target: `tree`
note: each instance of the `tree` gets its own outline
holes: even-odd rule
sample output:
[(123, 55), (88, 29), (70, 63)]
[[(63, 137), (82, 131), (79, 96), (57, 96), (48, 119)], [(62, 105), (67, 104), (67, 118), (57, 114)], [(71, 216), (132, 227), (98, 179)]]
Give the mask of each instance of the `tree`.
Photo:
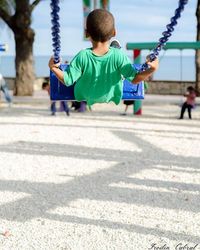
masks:
[(35, 33), (31, 27), (31, 16), (34, 9), (38, 4), (42, 0), (35, 0), (31, 2), (30, 0), (0, 0), (0, 17), (9, 27), (13, 31), (14, 35), (16, 52), (15, 64), (16, 72), (15, 85), (14, 94), (23, 96), (28, 95), (33, 95), (33, 84), (35, 77), (33, 66), (33, 45)]
[[(196, 63), (196, 89), (199, 94), (200, 92), (200, 50), (196, 50), (196, 55), (195, 59)], [(197, 19), (197, 35), (196, 40), (199, 41), (200, 41), (200, 0), (198, 0), (197, 3), (196, 15)]]

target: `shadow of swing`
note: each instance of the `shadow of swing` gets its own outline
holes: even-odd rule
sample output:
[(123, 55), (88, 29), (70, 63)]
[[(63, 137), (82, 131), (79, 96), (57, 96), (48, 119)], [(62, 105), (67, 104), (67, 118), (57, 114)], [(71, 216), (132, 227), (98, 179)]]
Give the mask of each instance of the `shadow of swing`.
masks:
[[(71, 157), (80, 159), (92, 159), (119, 162), (110, 168), (97, 171), (88, 175), (80, 176), (76, 176), (74, 179), (64, 183), (49, 183), (24, 181), (6, 180), (0, 180), (0, 191), (23, 192), (28, 194), (28, 196), (15, 201), (9, 202), (0, 206), (0, 217), (7, 220), (23, 222), (39, 217), (69, 223), (87, 224), (116, 229), (121, 229), (142, 234), (149, 234), (161, 237), (166, 237), (172, 240), (185, 240), (196, 243), (200, 241), (200, 237), (186, 234), (173, 232), (157, 228), (153, 228), (145, 227), (133, 224), (127, 224), (105, 220), (89, 219), (75, 216), (52, 214), (48, 211), (60, 207), (64, 207), (69, 206), (70, 202), (79, 199), (84, 199), (142, 205), (154, 208), (161, 208), (187, 211), (197, 213), (200, 211), (199, 205), (200, 199), (199, 195), (192, 193), (187, 194), (188, 200), (185, 199), (185, 195), (178, 191), (182, 190), (187, 191), (200, 191), (200, 185), (196, 184), (189, 184), (178, 182), (132, 178), (128, 177), (145, 169), (151, 169), (161, 164), (167, 167), (173, 164), (181, 168), (191, 168), (199, 170), (199, 162), (198, 158), (177, 156), (171, 154), (137, 137), (134, 133), (114, 130), (113, 134), (123, 140), (135, 143), (142, 149), (142, 152), (132, 152), (128, 150), (119, 150), (109, 149), (105, 150), (101, 148), (93, 148), (84, 146), (64, 145), (23, 141), (5, 145), (0, 145), (0, 152), (14, 153), (32, 155), (50, 155), (60, 157)], [(126, 184), (131, 183), (139, 186), (165, 188), (169, 191), (164, 192), (160, 191), (144, 190), (139, 188), (135, 189), (125, 187), (113, 187), (109, 185), (112, 183), (118, 183), (124, 181)], [(176, 192), (170, 192), (173, 190), (179, 190)]]

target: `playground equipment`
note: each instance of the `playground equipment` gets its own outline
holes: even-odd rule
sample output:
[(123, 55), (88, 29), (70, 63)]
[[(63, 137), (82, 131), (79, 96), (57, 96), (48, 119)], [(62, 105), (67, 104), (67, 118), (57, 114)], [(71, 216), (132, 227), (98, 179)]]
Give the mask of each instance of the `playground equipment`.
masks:
[[(162, 33), (163, 36), (160, 38), (158, 43), (157, 43), (149, 57), (151, 61), (155, 60), (161, 50), (165, 45), (174, 30), (174, 27), (177, 23), (177, 19), (181, 17), (181, 13), (184, 9), (184, 6), (187, 4), (188, 0), (179, 0), (179, 4), (177, 9), (175, 11), (175, 15), (171, 18), (170, 23), (166, 25), (167, 30)], [(60, 44), (61, 46), (60, 39), (60, 34), (59, 36), (60, 31), (59, 16), (59, 0), (51, 0), (51, 4), (52, 12), (51, 11), (52, 19), (52, 37), (53, 45), (54, 59), (55, 63), (58, 63), (60, 59), (60, 49), (61, 51)], [(51, 89), (51, 100), (75, 100), (74, 93), (74, 85), (67, 87), (60, 83), (56, 77), (51, 71), (50, 75)], [(123, 91), (123, 95), (122, 99), (131, 99), (135, 100), (144, 98), (144, 87), (143, 83), (135, 85), (124, 80)], [(143, 71), (148, 68), (147, 62), (136, 68), (140, 71)], [(62, 64), (61, 69), (64, 70), (67, 66)]]
[[(156, 42), (144, 42), (142, 43), (127, 43), (126, 47), (128, 51), (129, 50), (132, 50), (133, 52), (133, 58), (135, 63), (140, 63), (141, 61), (141, 51), (144, 50), (150, 50), (154, 49), (157, 44)], [(197, 42), (168, 42), (163, 49), (165, 50), (169, 50), (176, 49), (181, 51), (185, 49), (193, 49), (195, 50), (200, 49), (200, 41), (195, 41)], [(134, 114), (141, 114), (142, 110), (142, 104), (140, 100), (136, 100), (138, 101), (135, 101), (134, 110)]]

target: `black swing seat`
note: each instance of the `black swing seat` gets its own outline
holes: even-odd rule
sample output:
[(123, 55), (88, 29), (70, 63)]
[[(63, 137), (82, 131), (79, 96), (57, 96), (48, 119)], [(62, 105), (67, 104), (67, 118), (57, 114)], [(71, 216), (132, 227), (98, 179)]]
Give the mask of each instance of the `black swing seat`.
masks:
[[(75, 83), (72, 85), (68, 87), (61, 83), (59, 81), (56, 77), (54, 73), (50, 71), (50, 97), (52, 101), (63, 100), (69, 101), (68, 100), (72, 101), (76, 100), (74, 94), (74, 89)], [(123, 83), (123, 91), (122, 100), (137, 100), (144, 99), (144, 83), (142, 82), (138, 84), (133, 84), (126, 80), (124, 80)], [(140, 70), (141, 65), (135, 64), (133, 64), (133, 66), (136, 70)], [(60, 66), (62, 70), (65, 70), (68, 65), (64, 64)]]

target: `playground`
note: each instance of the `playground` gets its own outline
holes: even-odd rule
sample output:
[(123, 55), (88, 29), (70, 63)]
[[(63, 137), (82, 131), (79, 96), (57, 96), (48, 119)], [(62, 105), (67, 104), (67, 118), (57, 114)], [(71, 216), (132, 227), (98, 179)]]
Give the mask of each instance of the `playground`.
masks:
[[(95, 105), (92, 112), (80, 113), (73, 113), (68, 117), (62, 113), (58, 113), (57, 117), (51, 117), (47, 108), (47, 103), (32, 104), (19, 101), (10, 109), (1, 105), (0, 153), (1, 157), (0, 182), (0, 194), (1, 198), (0, 211), (0, 245), (2, 250), (57, 249), (129, 249), (138, 250), (151, 249), (152, 244), (165, 249), (174, 249), (179, 244), (186, 245), (193, 247), (200, 242), (199, 223), (199, 198), (200, 172), (199, 167), (200, 113), (199, 108), (193, 111), (193, 120), (186, 119), (181, 121), (176, 119), (181, 108), (174, 104), (170, 104), (166, 97), (153, 97), (154, 105), (151, 99), (146, 98), (143, 107), (143, 116), (133, 116), (131, 109), (126, 117), (119, 115), (124, 107), (110, 104)], [(199, 245), (194, 249), (199, 249)]]
[[(33, 42), (35, 33), (31, 28), (31, 13), (41, 0), (25, 1), (22, 7), (17, 0), (12, 7), (17, 12), (11, 17), (6, 1), (0, 4), (0, 16), (13, 32), (16, 45), (15, 75), (11, 99), (6, 80), (0, 73), (0, 86), (7, 102), (0, 102), (0, 241), (0, 249), (5, 250), (169, 250), (200, 250), (200, 211), (199, 207), (200, 177), (199, 161), (200, 147), (200, 102), (197, 82), (186, 82), (182, 79), (183, 67), (182, 50), (200, 50), (200, 41), (184, 41), (168, 42), (189, 0), (179, 0), (178, 5), (158, 40), (151, 42), (127, 42), (126, 49), (133, 52), (133, 62), (122, 50), (121, 42), (116, 39), (115, 19), (109, 11), (111, 1), (83, 1), (83, 17), (84, 21), (83, 40), (91, 43), (92, 47), (82, 49), (70, 62), (61, 60), (61, 40), (65, 26), (61, 26), (64, 1), (50, 0), (51, 34), (53, 56), (47, 62), (51, 76), (43, 78), (42, 86), (35, 88), (32, 55)], [(168, 95), (173, 92), (173, 96), (152, 95), (147, 92), (153, 76), (159, 67), (158, 57), (162, 50), (180, 50), (180, 81), (173, 84), (160, 83), (161, 88), (169, 89)], [(142, 50), (150, 51), (146, 60), (142, 63)], [(0, 51), (6, 52), (7, 44), (1, 43)], [(74, 109), (68, 107), (68, 103), (75, 104)], [(76, 103), (81, 103), (79, 109), (75, 109)], [(16, 29), (15, 23), (24, 28)], [(162, 18), (158, 19), (154, 19), (158, 25)], [(56, 110), (56, 102), (60, 104), (60, 108)], [(44, 14), (41, 8), (42, 18), (47, 19)], [(66, 14), (68, 23), (72, 21)], [(50, 36), (46, 36), (46, 40), (50, 41)], [(25, 16), (25, 23), (21, 22)]]

